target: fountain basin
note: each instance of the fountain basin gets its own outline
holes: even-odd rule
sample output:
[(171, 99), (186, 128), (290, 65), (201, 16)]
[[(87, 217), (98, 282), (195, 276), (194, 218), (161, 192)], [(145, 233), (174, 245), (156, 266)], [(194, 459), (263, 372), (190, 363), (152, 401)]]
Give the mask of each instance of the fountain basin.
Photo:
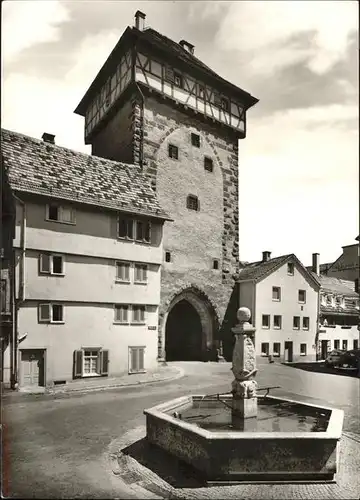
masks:
[[(215, 397), (198, 395), (181, 397), (164, 403), (144, 411), (146, 418), (147, 439), (152, 444), (158, 446), (175, 457), (191, 465), (195, 473), (209, 484), (261, 481), (272, 482), (334, 481), (338, 463), (339, 445), (343, 422), (343, 411), (271, 396), (258, 396), (258, 417), (254, 419), (245, 419), (243, 431), (232, 428), (231, 411), (232, 395), (222, 395)], [(285, 415), (275, 414), (273, 409), (285, 407), (292, 410)], [(181, 415), (182, 420), (173, 416), (175, 412)], [(266, 422), (267, 413), (271, 422)], [(295, 422), (298, 416), (298, 426)]]

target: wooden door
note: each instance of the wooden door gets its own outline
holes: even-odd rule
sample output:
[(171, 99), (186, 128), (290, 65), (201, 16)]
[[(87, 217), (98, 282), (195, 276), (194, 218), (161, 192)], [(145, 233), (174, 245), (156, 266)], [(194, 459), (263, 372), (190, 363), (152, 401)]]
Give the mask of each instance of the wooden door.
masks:
[(293, 360), (293, 342), (289, 341), (286, 341), (285, 344), (284, 348), (285, 358), (285, 362), (292, 362)]
[(27, 350), (21, 350), (21, 385), (24, 387), (34, 386), (38, 386), (43, 385), (44, 377), (44, 355), (43, 350)]

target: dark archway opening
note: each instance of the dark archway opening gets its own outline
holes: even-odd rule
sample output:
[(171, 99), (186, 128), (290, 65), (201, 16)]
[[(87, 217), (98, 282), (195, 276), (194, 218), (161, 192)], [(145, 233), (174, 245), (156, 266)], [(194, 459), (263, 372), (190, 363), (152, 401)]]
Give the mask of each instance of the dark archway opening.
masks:
[(166, 361), (194, 361), (203, 360), (202, 337), (203, 335), (200, 317), (194, 307), (186, 300), (180, 300), (171, 310), (168, 316), (166, 324), (165, 339)]

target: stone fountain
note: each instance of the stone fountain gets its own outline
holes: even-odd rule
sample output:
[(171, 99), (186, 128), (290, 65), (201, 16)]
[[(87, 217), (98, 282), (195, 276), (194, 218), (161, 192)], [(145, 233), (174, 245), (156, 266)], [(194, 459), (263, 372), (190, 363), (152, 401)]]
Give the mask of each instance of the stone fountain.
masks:
[(249, 322), (251, 316), (249, 308), (240, 308), (237, 315), (238, 323), (232, 330), (236, 338), (233, 354), (232, 370), (234, 377), (230, 392), (226, 394), (184, 396), (144, 411), (146, 418), (147, 440), (193, 467), (194, 473), (208, 484), (232, 484), (240, 482), (264, 481), (269, 482), (286, 481), (333, 482), (338, 465), (339, 447), (343, 422), (343, 411), (284, 398), (257, 394), (258, 389), (255, 377), (257, 372), (254, 342), (255, 329)]

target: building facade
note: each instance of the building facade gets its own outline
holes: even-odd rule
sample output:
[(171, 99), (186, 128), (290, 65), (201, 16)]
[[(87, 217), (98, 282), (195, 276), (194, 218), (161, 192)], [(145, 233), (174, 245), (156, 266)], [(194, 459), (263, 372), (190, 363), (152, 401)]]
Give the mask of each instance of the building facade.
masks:
[(248, 93), (224, 80), (194, 56), (194, 46), (182, 39), (178, 44), (150, 28), (144, 28), (145, 15), (138, 11), (136, 15), (136, 26), (126, 30), (74, 112), (85, 117), (85, 143), (91, 144), (93, 154), (103, 157), (136, 164), (149, 179), (161, 205), (174, 221), (164, 227), (164, 245), (159, 316), (158, 360), (206, 359), (224, 336), (228, 335), (236, 319), (237, 301), (234, 276), (238, 268), (238, 140), (246, 137), (246, 111), (258, 101)]
[(239, 273), (239, 305), (248, 307), (252, 313), (252, 324), (256, 327), (255, 342), (256, 353), (258, 357), (272, 357), (274, 361), (288, 362), (303, 361), (314, 361), (316, 357), (316, 339), (319, 309), (319, 282), (301, 263), (294, 254), (271, 258), (270, 252), (263, 252), (263, 260), (246, 265)]
[(146, 177), (137, 167), (98, 158), (66, 149), (53, 144), (53, 136), (45, 133), (42, 141), (2, 129), (2, 149), (8, 186), (14, 209), (12, 250), (14, 262), (14, 345), (4, 347), (4, 383), (17, 384), (21, 387), (47, 386), (68, 383), (75, 379), (139, 372), (157, 367), (157, 331), (160, 296), (160, 272), (163, 253), (162, 243), (163, 223), (169, 218), (161, 208)]
[(353, 282), (355, 283), (355, 290), (358, 294), (359, 290), (360, 266), (360, 250), (359, 235), (356, 239), (358, 240), (358, 243), (344, 246), (342, 247), (343, 251), (342, 255), (332, 263), (326, 273), (328, 277), (333, 277)]

